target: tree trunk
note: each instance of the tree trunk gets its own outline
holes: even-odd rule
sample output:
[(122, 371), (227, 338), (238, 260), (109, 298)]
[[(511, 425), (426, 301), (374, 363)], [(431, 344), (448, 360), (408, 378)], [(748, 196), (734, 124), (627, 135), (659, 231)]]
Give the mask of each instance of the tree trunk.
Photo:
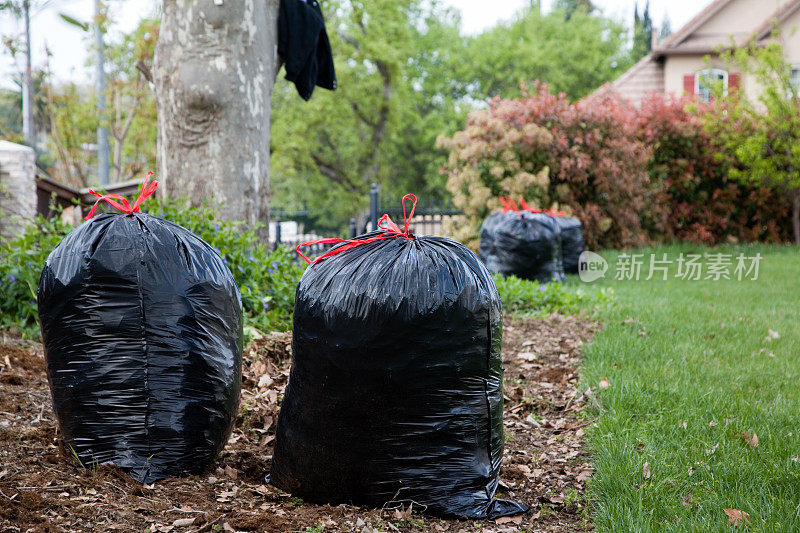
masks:
[(793, 191), (792, 224), (795, 243), (796, 245), (800, 246), (800, 188), (795, 188)]
[(278, 0), (164, 0), (161, 25), (154, 61), (154, 77), (158, 110), (158, 176), (167, 197), (187, 197), (193, 206), (211, 198), (216, 205), (225, 204), (219, 211), (223, 219), (245, 221), (250, 227), (261, 221), (260, 237), (265, 241), (268, 237), (269, 207), (270, 105), (275, 77), (278, 68), (277, 43)]

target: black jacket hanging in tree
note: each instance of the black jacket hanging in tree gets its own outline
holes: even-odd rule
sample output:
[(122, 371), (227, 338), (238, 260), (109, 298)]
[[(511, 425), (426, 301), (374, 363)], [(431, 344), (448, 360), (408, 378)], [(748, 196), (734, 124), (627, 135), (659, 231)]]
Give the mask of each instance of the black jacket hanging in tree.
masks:
[(330, 43), (326, 32), (324, 20), (318, 0), (281, 0), (278, 24), (278, 53), (285, 60), (286, 79), (294, 83), (298, 92), (303, 99), (309, 100), (316, 85), (334, 91), (337, 85)]

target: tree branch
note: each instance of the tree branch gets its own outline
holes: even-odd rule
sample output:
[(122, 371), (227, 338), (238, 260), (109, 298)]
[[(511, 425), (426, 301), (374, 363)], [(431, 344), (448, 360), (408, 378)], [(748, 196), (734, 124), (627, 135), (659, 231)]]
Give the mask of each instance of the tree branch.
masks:
[(352, 46), (357, 50), (361, 49), (360, 43), (355, 39), (350, 37), (341, 31), (337, 31), (337, 33), (340, 37), (344, 41)]
[(153, 76), (151, 67), (146, 64), (141, 60), (136, 62), (135, 67), (141, 72), (144, 77), (149, 83), (153, 83)]
[(344, 171), (340, 168), (336, 168), (335, 166), (325, 162), (322, 157), (315, 153), (309, 154), (322, 175), (344, 187), (349, 193), (358, 193), (359, 191), (346, 177)]

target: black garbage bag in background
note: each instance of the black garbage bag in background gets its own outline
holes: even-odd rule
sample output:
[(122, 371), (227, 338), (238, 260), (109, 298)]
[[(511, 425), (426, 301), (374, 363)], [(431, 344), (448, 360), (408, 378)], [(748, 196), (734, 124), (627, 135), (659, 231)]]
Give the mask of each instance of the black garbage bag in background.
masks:
[(561, 264), (561, 238), (559, 226), (553, 218), (547, 214), (524, 211), (511, 210), (492, 213), (482, 224), (479, 254), (489, 271), (536, 281), (543, 283), (564, 280), (564, 273)]
[[(527, 508), (514, 502), (494, 499), (504, 443), (502, 420), (501, 302), (490, 274), (473, 253), (454, 241), (438, 237), (414, 237), (388, 221), (391, 231), (370, 233), (348, 242), (308, 267), (298, 285), (294, 319), (292, 368), (278, 421), (269, 483), (308, 501), (375, 506), (411, 504), (419, 511), (442, 517), (491, 518), (524, 512)], [(387, 228), (385, 215), (379, 227)]]
[(585, 243), (582, 231), (582, 223), (576, 218), (564, 216), (556, 216), (555, 219), (560, 229), (561, 237), (561, 251), (564, 271), (568, 273), (578, 273), (579, 265), (579, 258), (581, 254), (585, 249)]
[(241, 383), (242, 313), (239, 291), (228, 268), (210, 246), (188, 230), (162, 219), (140, 213), (118, 214), (101, 214), (71, 232), (51, 253), (42, 272), (38, 293), (40, 322), (53, 404), (65, 445), (85, 464), (114, 464), (129, 472), (133, 478), (146, 484), (168, 476), (197, 473), (213, 461), (228, 439), (238, 407)]

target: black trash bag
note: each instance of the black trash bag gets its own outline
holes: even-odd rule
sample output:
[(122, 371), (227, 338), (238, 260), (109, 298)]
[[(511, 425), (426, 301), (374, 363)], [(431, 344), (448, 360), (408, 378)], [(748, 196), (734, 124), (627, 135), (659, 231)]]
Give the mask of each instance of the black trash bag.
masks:
[(574, 274), (578, 273), (579, 267), (579, 258), (581, 254), (585, 249), (585, 243), (582, 231), (582, 224), (577, 218), (562, 216), (556, 216), (555, 219), (560, 229), (561, 237), (561, 250), (563, 267), (565, 272)]
[[(440, 237), (400, 237), (364, 243), (317, 262), (308, 267), (299, 283), (294, 314), (293, 363), (277, 425), (276, 440), (269, 483), (309, 502), (345, 503), (378, 507), (411, 504), (419, 511), (440, 517), (493, 518), (525, 512), (528, 508), (515, 502), (494, 499), (504, 444), (502, 418), (501, 303), (491, 275), (472, 252), (456, 242)], [(373, 232), (356, 239), (370, 241), (383, 233)]]
[(546, 214), (512, 210), (492, 213), (484, 222), (481, 229), (481, 236), (479, 253), (490, 272), (515, 276), (544, 283), (552, 281), (563, 281), (565, 277), (561, 261), (561, 239), (559, 227), (554, 218)]
[(212, 248), (193, 233), (173, 223), (147, 214), (107, 214), (99, 215), (71, 232), (49, 255), (39, 282), (38, 301), (42, 336), (53, 403), (65, 446), (85, 464), (112, 464), (120, 467), (141, 483), (150, 483), (166, 477), (198, 473), (213, 461), (228, 440), (238, 408), (241, 387), (242, 311), (239, 291), (228, 268)]

